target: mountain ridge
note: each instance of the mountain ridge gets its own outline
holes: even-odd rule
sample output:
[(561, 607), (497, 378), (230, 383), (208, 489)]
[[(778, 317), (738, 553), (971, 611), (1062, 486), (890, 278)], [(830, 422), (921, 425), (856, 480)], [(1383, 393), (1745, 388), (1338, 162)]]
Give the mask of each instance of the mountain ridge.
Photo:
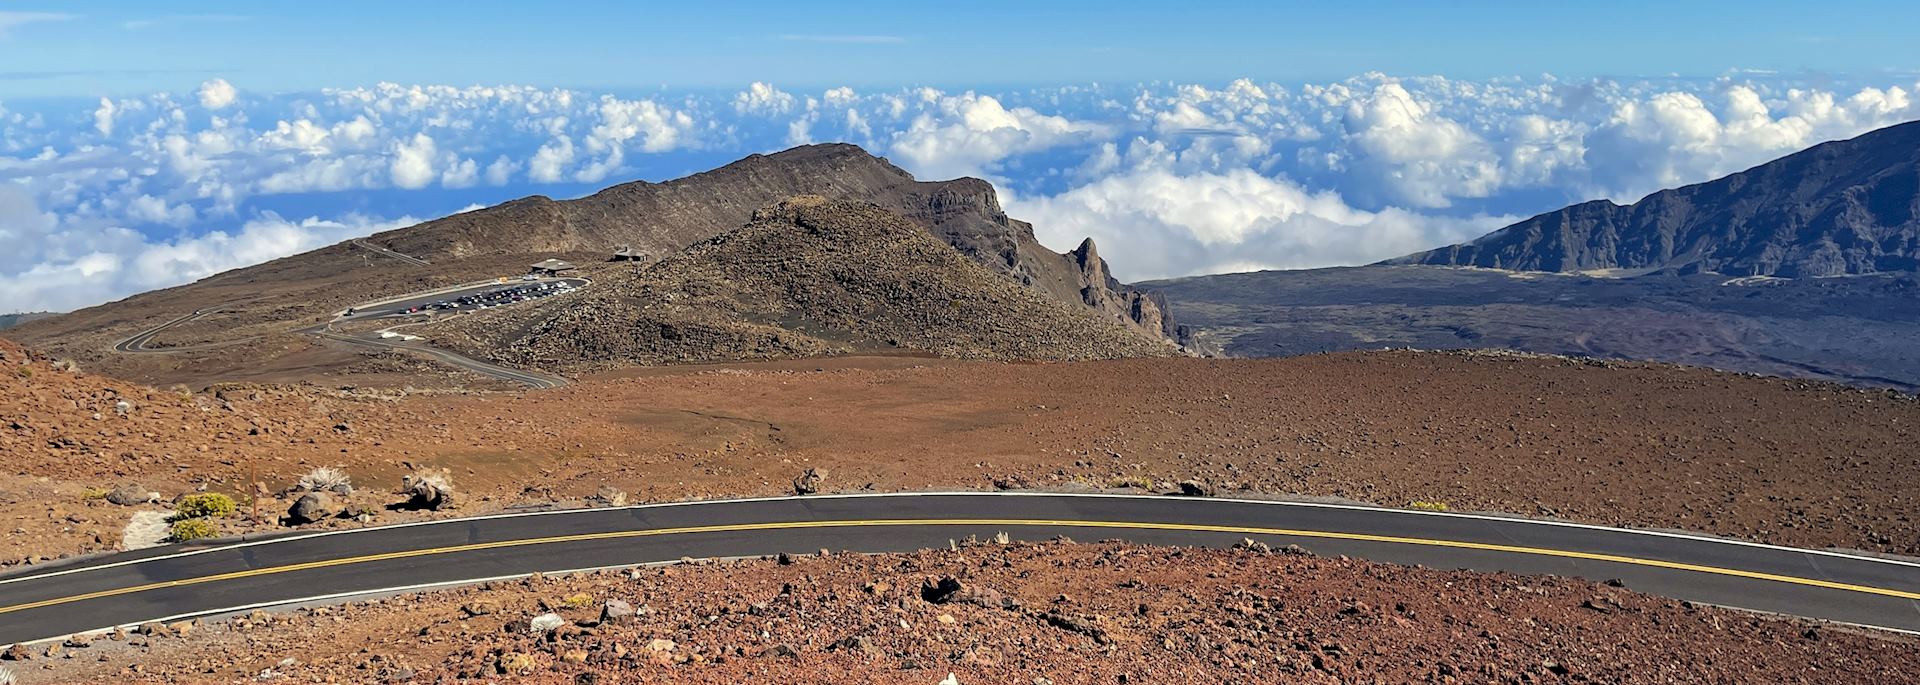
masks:
[(1379, 262), (1384, 265), (1472, 266), (1523, 271), (1569, 272), (1610, 269), (1708, 272), (1739, 276), (1816, 277), (1920, 270), (1920, 121), (1882, 128), (1847, 140), (1827, 142), (1719, 179), (1656, 192), (1632, 204), (1621, 205), (1605, 199), (1583, 202), (1536, 216), (1470, 241)]

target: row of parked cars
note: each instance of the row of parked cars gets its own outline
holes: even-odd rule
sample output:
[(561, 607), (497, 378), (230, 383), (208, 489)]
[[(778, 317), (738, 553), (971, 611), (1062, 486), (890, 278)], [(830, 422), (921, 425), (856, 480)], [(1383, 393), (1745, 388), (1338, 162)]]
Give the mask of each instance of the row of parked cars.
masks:
[(418, 313), (439, 310), (478, 310), (533, 300), (569, 292), (575, 289), (571, 283), (559, 281), (526, 283), (458, 297), (409, 308), (405, 313)]

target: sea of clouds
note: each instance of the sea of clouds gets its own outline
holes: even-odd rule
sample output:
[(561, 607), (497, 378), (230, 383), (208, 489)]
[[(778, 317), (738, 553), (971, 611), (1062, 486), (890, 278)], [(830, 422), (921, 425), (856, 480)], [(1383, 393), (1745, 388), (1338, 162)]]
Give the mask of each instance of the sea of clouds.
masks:
[(1710, 80), (1521, 78), (1475, 81), (1368, 73), (1334, 83), (1098, 84), (992, 91), (929, 88), (798, 90), (755, 82), (736, 92), (692, 91), (600, 92), (516, 85), (475, 87), (391, 84), (300, 93), (267, 93), (216, 78), (191, 91), (121, 98), (0, 102), (0, 258), (0, 312), (81, 307), (529, 193), (571, 198), (623, 180), (674, 178), (744, 156), (812, 142), (854, 142), (925, 179), (977, 176), (994, 181), (1010, 214), (1033, 222), (1043, 243), (1063, 250), (1092, 235), (1121, 279), (1134, 280), (1242, 270), (1358, 264), (1467, 239), (1529, 215), (1597, 197), (1628, 203), (1654, 190), (1718, 177), (1800, 149), (1920, 117), (1913, 79), (1850, 84), (1741, 73)]

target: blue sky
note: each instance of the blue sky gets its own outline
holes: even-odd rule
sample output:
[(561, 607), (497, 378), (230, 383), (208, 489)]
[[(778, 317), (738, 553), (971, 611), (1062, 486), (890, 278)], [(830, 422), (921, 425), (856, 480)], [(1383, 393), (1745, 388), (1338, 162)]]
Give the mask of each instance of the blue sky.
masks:
[(1700, 2), (1262, 2), (1228, 3), (1109, 2), (833, 3), (829, 10), (792, 2), (677, 3), (585, 2), (542, 8), (527, 3), (465, 2), (454, 12), (437, 3), (348, 1), (325, 3), (197, 2), (6, 3), (6, 12), (48, 14), (47, 20), (15, 24), (0, 47), (1, 92), (25, 96), (110, 95), (190, 87), (212, 74), (246, 81), (261, 90), (287, 91), (393, 82), (458, 84), (525, 83), (599, 89), (648, 87), (729, 88), (758, 79), (798, 87), (964, 84), (976, 87), (1066, 83), (1255, 78), (1285, 82), (1336, 79), (1357, 73), (1440, 74), (1465, 79), (1550, 73), (1563, 77), (1715, 76), (1733, 69), (1860, 76), (1920, 69), (1910, 30), (1920, 24), (1920, 4), (1905, 2)]
[(1197, 9), (1137, 3), (836, 4), (826, 11), (778, 3), (679, 4), (577, 3), (556, 9), (473, 2), (451, 12), (424, 3), (7, 3), (0, 6), (0, 245), (0, 311), (77, 308), (531, 193), (572, 198), (625, 180), (667, 180), (755, 153), (820, 142), (853, 142), (927, 180), (977, 175), (994, 183), (1010, 215), (1033, 222), (1042, 242), (1061, 251), (1092, 235), (1120, 279), (1363, 263), (1472, 238), (1529, 215), (1597, 197), (1628, 203), (1657, 189), (1716, 178), (1810, 146), (1920, 117), (1920, 45), (1910, 41), (1920, 4), (1824, 2), (1816, 11), (1777, 3), (1326, 3), (1211, 4)]

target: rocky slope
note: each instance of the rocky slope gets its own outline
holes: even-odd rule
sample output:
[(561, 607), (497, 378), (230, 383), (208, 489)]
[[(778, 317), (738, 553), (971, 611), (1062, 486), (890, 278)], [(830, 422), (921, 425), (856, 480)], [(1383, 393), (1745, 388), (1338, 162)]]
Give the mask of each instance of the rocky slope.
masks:
[[(657, 259), (743, 225), (755, 210), (800, 193), (873, 204), (899, 215), (1003, 279), (1090, 312), (1096, 317), (1163, 338), (1176, 334), (1162, 300), (1111, 279), (1090, 242), (1067, 254), (1054, 253), (1035, 241), (1031, 225), (1006, 217), (990, 184), (974, 178), (927, 183), (851, 144), (809, 145), (770, 155), (755, 155), (712, 171), (662, 183), (630, 182), (575, 201), (532, 197), (350, 241), (8, 329), (7, 336), (124, 377), (151, 382), (204, 384), (216, 380), (278, 381), (323, 379), (364, 361), (351, 351), (322, 345), (287, 331), (311, 325), (348, 305), (386, 296), (523, 273), (529, 263), (554, 256), (588, 266), (607, 261), (620, 246)], [(166, 330), (151, 345), (184, 350), (160, 356), (112, 353), (114, 342), (197, 310), (206, 315)]]
[(980, 264), (1067, 302), (1082, 302), (1109, 317), (1154, 331), (1173, 329), (1159, 302), (1112, 279), (1089, 241), (1068, 255), (1050, 252), (1035, 239), (1031, 225), (1006, 216), (991, 185), (975, 177), (927, 183), (851, 144), (816, 144), (767, 155), (753, 155), (718, 169), (662, 183), (636, 182), (614, 186), (588, 197), (562, 201), (536, 196), (369, 237), (369, 242), (432, 261), (495, 253), (608, 253), (621, 245), (659, 258), (742, 225), (757, 210), (790, 196), (805, 195), (872, 203), (908, 218)]
[(1740, 173), (1706, 183), (1662, 191), (1626, 207), (1602, 199), (1543, 214), (1466, 243), (1402, 257), (1386, 263), (1473, 266), (1513, 270), (1566, 272), (1601, 269), (1673, 269), (1743, 276), (1815, 277), (1920, 270), (1920, 121), (1874, 131), (1849, 140), (1826, 143)]
[(966, 257), (910, 221), (876, 205), (801, 196), (753, 214), (746, 226), (702, 242), (640, 271), (600, 270), (597, 285), (579, 294), (487, 316), (470, 316), (420, 329), (438, 342), (508, 363), (551, 369), (579, 369), (879, 351), (905, 351), (964, 358), (1027, 359), (1087, 359), (1170, 354), (1175, 350), (1157, 335), (1089, 314), (1077, 304), (1064, 303), (1009, 280)]
[[(1764, 617), (1658, 598), (1587, 581), (1415, 568), (1268, 550), (1257, 544), (1226, 550), (1051, 542), (962, 544), (956, 549), (907, 554), (802, 556), (523, 580), (280, 614), (260, 613), (192, 627), (187, 634), (124, 635), (14, 663), (25, 682), (239, 682), (792, 683), (1026, 684), (1134, 683), (1716, 683), (1743, 682), (1844, 684), (1916, 683), (1912, 638)], [(531, 618), (548, 614), (554, 628), (531, 632)]]

